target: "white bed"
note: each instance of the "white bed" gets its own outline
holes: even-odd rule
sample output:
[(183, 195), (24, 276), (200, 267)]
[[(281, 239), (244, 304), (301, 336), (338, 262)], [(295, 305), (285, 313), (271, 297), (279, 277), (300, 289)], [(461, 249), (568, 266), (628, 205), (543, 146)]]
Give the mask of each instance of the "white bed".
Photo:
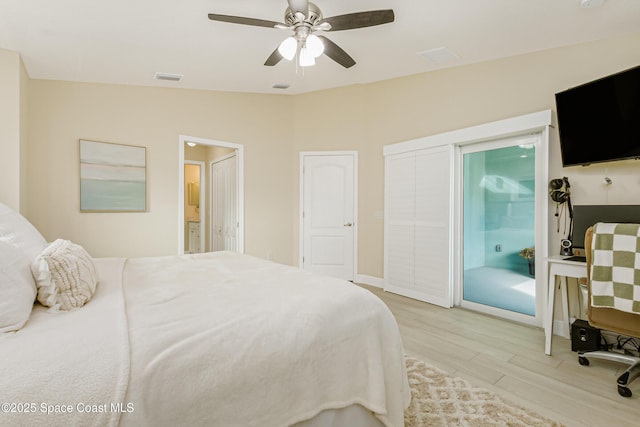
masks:
[[(93, 260), (98, 281), (93, 297), (83, 307), (68, 311), (56, 311), (35, 303), (26, 323), (13, 332), (0, 332), (0, 403), (10, 403), (0, 413), (0, 425), (106, 425), (139, 426), (148, 425), (273, 426), (351, 426), (403, 426), (403, 411), (410, 399), (401, 341), (396, 323), (386, 306), (373, 294), (349, 282), (311, 274), (295, 268), (229, 252), (129, 259), (109, 258)], [(2, 222), (2, 208), (0, 204), (0, 239), (24, 250)]]

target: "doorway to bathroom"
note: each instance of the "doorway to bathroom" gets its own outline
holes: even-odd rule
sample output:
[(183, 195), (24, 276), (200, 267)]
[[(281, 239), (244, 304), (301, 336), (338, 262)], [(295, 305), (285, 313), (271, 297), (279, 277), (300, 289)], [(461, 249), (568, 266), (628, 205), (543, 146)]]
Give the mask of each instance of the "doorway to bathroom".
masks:
[(184, 159), (184, 181), (185, 185), (184, 190), (185, 195), (184, 200), (185, 237), (184, 242), (184, 253), (197, 253), (204, 252), (205, 233), (201, 231), (201, 227), (205, 222), (205, 213), (206, 209), (201, 209), (201, 204), (205, 199), (204, 194), (205, 186), (203, 185), (205, 173), (205, 166), (204, 162)]
[[(232, 250), (240, 253), (244, 253), (244, 146), (240, 144), (191, 136), (180, 135), (178, 143), (178, 155), (180, 167), (180, 173), (178, 177), (178, 195), (179, 199), (178, 220), (178, 253), (205, 252), (220, 250)], [(199, 163), (201, 173), (198, 186), (187, 177), (185, 166), (193, 163)], [(191, 214), (190, 206), (198, 212)], [(196, 199), (196, 190), (197, 186), (200, 192)], [(221, 235), (224, 243), (219, 245)]]
[(536, 143), (538, 138), (534, 135), (509, 138), (461, 147), (462, 163), (462, 241), (463, 245), (462, 264), (462, 297), (461, 306), (528, 323), (534, 323), (536, 314), (535, 248), (536, 208)]

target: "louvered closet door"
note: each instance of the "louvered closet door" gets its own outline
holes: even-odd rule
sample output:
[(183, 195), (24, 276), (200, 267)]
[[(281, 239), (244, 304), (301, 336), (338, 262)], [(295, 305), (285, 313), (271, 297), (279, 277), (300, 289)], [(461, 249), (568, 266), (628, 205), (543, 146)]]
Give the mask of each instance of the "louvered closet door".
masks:
[(211, 167), (212, 183), (212, 197), (213, 203), (212, 210), (213, 214), (212, 223), (213, 237), (212, 250), (217, 251), (226, 250), (237, 251), (238, 204), (237, 195), (237, 156), (233, 155), (219, 161), (214, 162)]
[(451, 196), (451, 179), (452, 174), (451, 147), (446, 146), (387, 156), (386, 161), (386, 225), (385, 230), (386, 242), (385, 247), (386, 281), (385, 290), (446, 307), (452, 307)]
[(237, 228), (238, 224), (237, 211), (237, 157), (233, 156), (225, 161), (226, 172), (225, 191), (225, 197), (224, 214), (225, 218), (224, 237), (224, 250), (237, 251)]
[(212, 163), (211, 171), (212, 183), (212, 251), (222, 251), (225, 247), (224, 237), (225, 217), (225, 200), (226, 196), (227, 174), (222, 162)]
[(445, 307), (452, 307), (451, 288), (451, 274), (452, 269), (451, 260), (451, 194), (450, 185), (452, 173), (450, 147), (442, 147), (437, 149), (426, 150), (416, 154), (416, 200), (415, 223), (415, 289), (424, 296), (426, 301)]
[(404, 154), (387, 158), (386, 165), (386, 189), (387, 209), (386, 258), (388, 267), (386, 271), (386, 290), (405, 289), (410, 290), (414, 288), (414, 241), (415, 227), (414, 223), (415, 211), (415, 154)]

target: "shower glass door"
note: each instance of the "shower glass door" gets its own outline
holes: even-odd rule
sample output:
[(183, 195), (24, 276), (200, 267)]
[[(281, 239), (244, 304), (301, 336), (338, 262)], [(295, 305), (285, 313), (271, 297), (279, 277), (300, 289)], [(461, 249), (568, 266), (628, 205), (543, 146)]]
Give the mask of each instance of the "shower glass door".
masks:
[(512, 139), (463, 148), (463, 269), (462, 304), (485, 311), (491, 311), (488, 307), (535, 317), (535, 288), (534, 270), (530, 268), (528, 260), (519, 255), (523, 249), (535, 247), (535, 144), (529, 139)]

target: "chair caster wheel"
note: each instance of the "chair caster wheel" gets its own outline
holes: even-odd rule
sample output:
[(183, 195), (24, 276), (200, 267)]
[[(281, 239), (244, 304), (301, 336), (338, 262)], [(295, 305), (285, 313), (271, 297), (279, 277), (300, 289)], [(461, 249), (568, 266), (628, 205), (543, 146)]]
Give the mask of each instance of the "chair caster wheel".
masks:
[(580, 356), (579, 356), (578, 360), (580, 365), (585, 366), (589, 366), (589, 360), (587, 358)]
[(623, 397), (627, 397), (627, 398), (632, 396), (632, 392), (629, 388), (622, 386), (618, 385), (618, 393)]

